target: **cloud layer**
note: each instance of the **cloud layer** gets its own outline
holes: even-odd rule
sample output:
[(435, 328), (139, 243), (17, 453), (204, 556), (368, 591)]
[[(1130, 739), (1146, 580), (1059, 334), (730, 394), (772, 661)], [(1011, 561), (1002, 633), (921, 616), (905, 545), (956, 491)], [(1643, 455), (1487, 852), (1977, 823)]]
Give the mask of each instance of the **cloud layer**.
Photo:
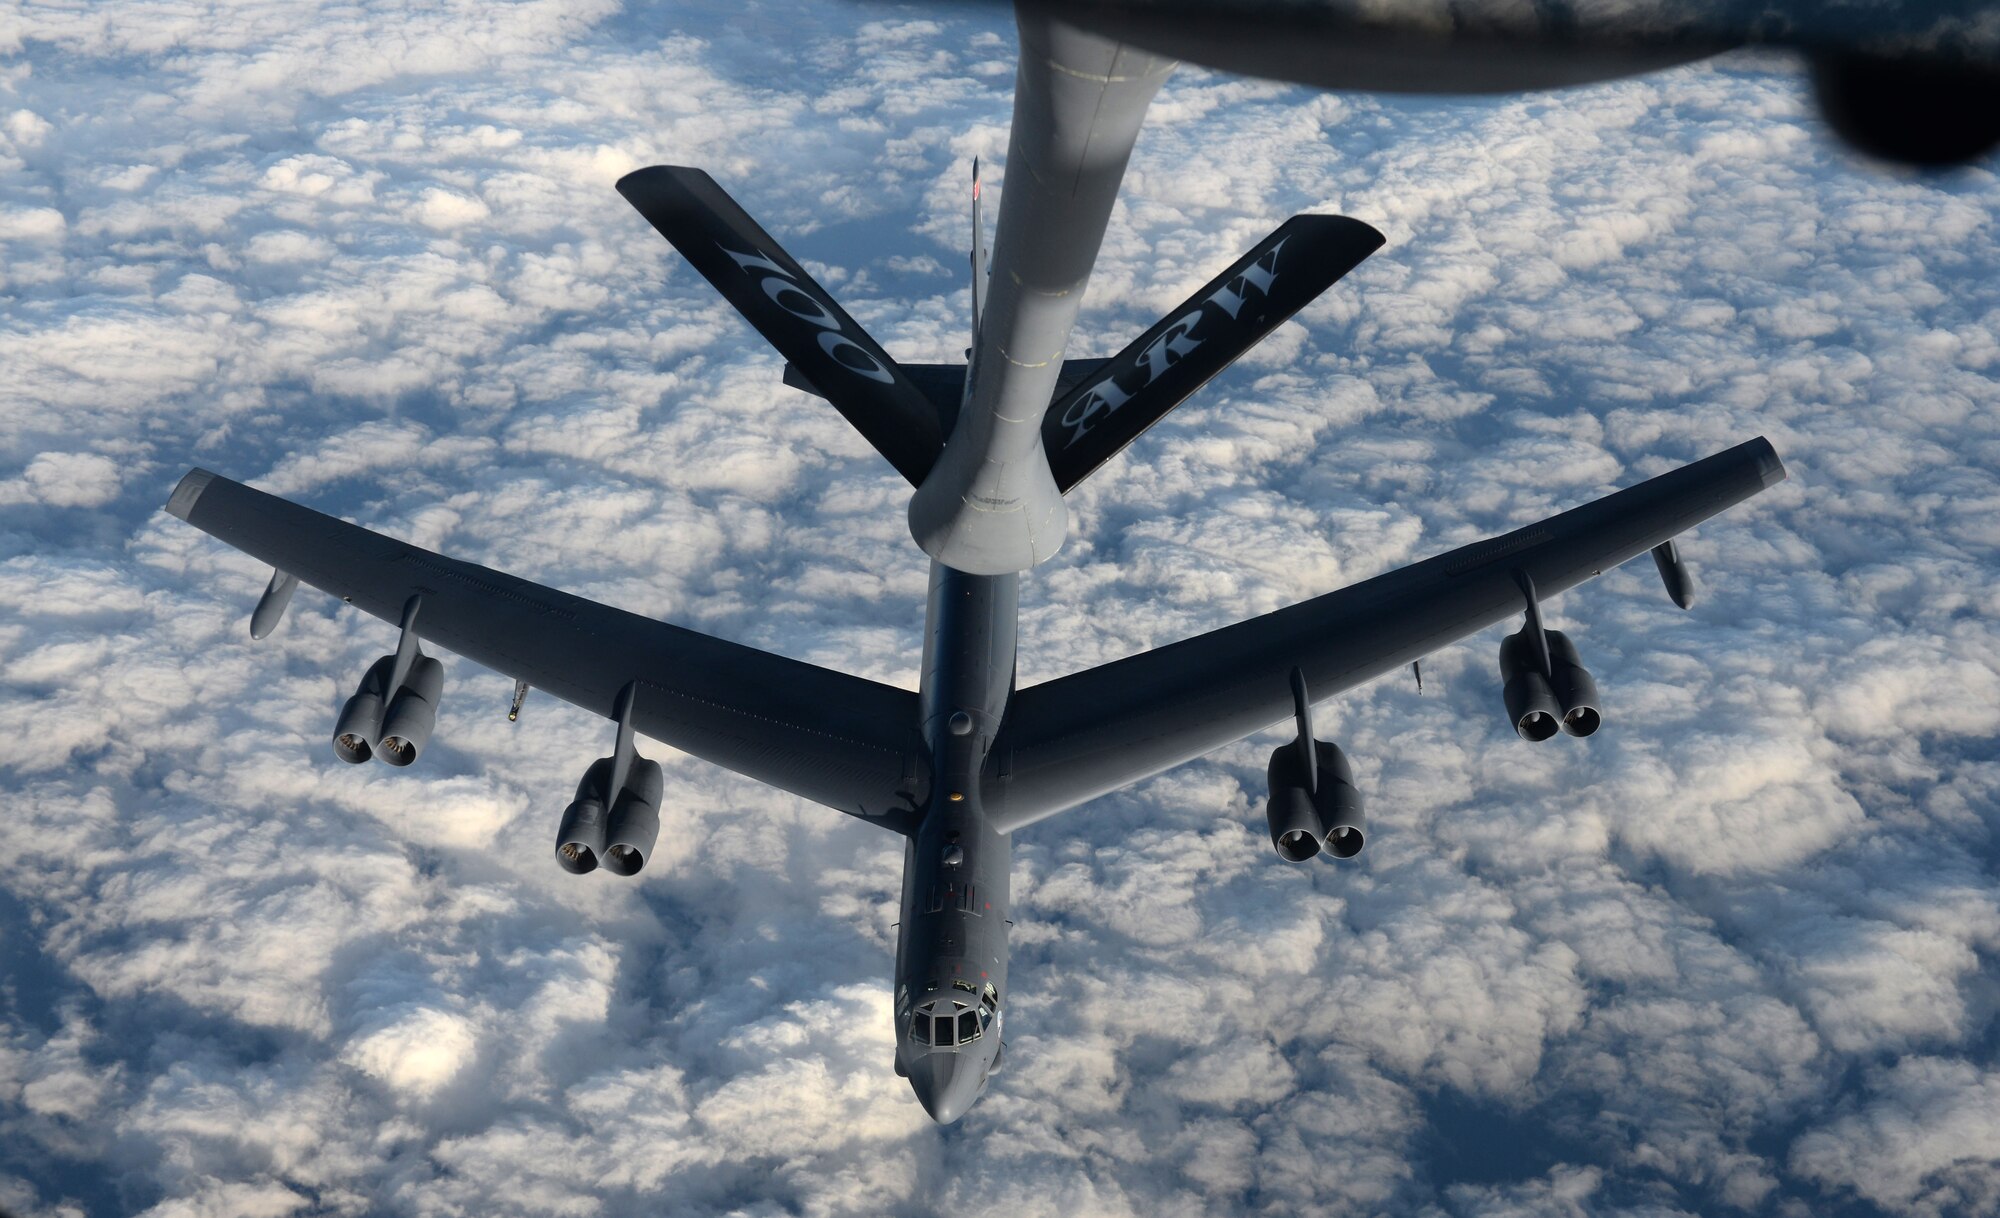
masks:
[(1355, 864), (1283, 865), (1261, 823), (1264, 740), (1244, 743), (1021, 834), (1007, 1070), (964, 1123), (939, 1132), (891, 1070), (888, 982), (902, 851), (882, 834), (667, 751), (667, 826), (643, 880), (568, 877), (549, 858), (557, 813), (609, 727), (540, 697), (510, 726), (507, 681), (449, 656), (438, 742), (411, 772), (338, 766), (324, 741), (340, 701), (393, 633), (305, 590), (278, 634), (253, 646), (244, 622), (268, 572), (158, 512), (179, 473), (196, 463), (455, 555), (748, 643), (913, 687), (926, 569), (902, 522), (908, 488), (823, 404), (779, 384), (779, 361), (610, 189), (619, 174), (656, 161), (706, 166), (899, 357), (946, 360), (966, 345), (965, 184), (975, 154), (1002, 191), (1014, 43), (1004, 10), (548, 4), (24, 8), (0, 75), (0, 506), (0, 1209), (27, 1214), (1175, 1214), (1973, 1214), (2000, 1199), (1996, 994), (2000, 563), (2000, 185), (1987, 169), (1916, 180), (1859, 165), (1819, 131), (1788, 61), (1737, 58), (1559, 96), (1456, 102), (1321, 95), (1182, 68), (1154, 105), (1072, 351), (1108, 354), (1293, 212), (1339, 210), (1381, 227), (1389, 246), (1076, 493), (1068, 549), (1024, 585), (1024, 684), (1256, 614), (1548, 514), (1759, 433), (1783, 452), (1793, 480), (1683, 539), (1701, 599), (1683, 615), (1641, 562), (1553, 605), (1605, 688), (1607, 728), (1593, 739), (1526, 746), (1502, 724), (1491, 636), (1323, 709), (1370, 798), (1376, 831)]

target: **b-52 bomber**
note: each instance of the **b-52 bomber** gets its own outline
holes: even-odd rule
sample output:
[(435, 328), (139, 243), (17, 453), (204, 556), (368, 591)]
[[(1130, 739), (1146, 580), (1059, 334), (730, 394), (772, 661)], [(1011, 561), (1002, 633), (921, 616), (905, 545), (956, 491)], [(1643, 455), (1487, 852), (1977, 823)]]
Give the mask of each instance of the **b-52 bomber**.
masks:
[(557, 826), (554, 856), (565, 872), (637, 875), (658, 841), (663, 771), (636, 750), (639, 734), (899, 834), (905, 841), (893, 1008), (896, 1068), (936, 1122), (957, 1121), (1002, 1066), (1013, 832), (1289, 719), (1296, 733), (1269, 758), (1267, 816), (1273, 847), (1288, 862), (1357, 856), (1368, 832), (1362, 797), (1341, 748), (1313, 734), (1312, 705), (1518, 614), (1498, 653), (1509, 724), (1528, 740), (1593, 733), (1601, 720), (1595, 685), (1571, 640), (1542, 621), (1540, 601), (1649, 551), (1682, 608), (1693, 592), (1673, 537), (1786, 476), (1773, 447), (1760, 437), (1570, 511), (1251, 620), (1020, 690), (1015, 684), (1020, 576), (1058, 552), (1068, 524), (1064, 495), (1244, 351), (1375, 251), (1383, 237), (1356, 219), (1294, 216), (1110, 360), (1064, 360), (1069, 334), (1145, 109), (1171, 64), (1026, 7), (1005, 190), (990, 258), (982, 241), (975, 170), (970, 366), (899, 364), (704, 172), (683, 167), (643, 168), (616, 184), (623, 196), (787, 358), (786, 381), (823, 396), (913, 485), (909, 526), (932, 561), (919, 687), (914, 693), (701, 634), (409, 545), (197, 468), (179, 481), (167, 511), (276, 569), (250, 626), (264, 638), (304, 581), (400, 628), (398, 646), (371, 666), (333, 724), (332, 749), (345, 762), (411, 765), (431, 737), (444, 674), (430, 644), (516, 678), (516, 701), (533, 686), (615, 722), (613, 751), (588, 766)]

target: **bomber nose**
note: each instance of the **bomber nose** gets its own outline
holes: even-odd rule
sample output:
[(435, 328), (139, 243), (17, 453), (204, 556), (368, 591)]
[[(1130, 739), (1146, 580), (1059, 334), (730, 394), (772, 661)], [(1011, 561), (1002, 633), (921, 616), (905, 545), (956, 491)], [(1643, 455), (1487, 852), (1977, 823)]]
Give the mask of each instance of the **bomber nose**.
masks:
[(952, 1124), (967, 1111), (977, 1097), (984, 1077), (983, 1063), (975, 1053), (930, 1052), (916, 1058), (909, 1069), (909, 1080), (918, 1099), (932, 1119), (940, 1124)]

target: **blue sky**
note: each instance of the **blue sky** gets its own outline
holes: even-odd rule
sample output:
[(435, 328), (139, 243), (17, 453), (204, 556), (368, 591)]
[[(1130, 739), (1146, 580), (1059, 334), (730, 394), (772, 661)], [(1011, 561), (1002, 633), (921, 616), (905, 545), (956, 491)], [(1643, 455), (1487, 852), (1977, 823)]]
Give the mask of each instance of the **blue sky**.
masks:
[(2000, 185), (1987, 167), (1921, 180), (1862, 166), (1823, 135), (1790, 60), (1744, 56), (1563, 95), (1460, 101), (1322, 95), (1181, 68), (1153, 106), (1071, 350), (1109, 354), (1291, 213), (1338, 210), (1381, 227), (1389, 245), (1074, 495), (1070, 545), (1024, 585), (1024, 684), (1222, 625), (1514, 526), (1761, 433), (1779, 446), (1793, 479), (1683, 540), (1701, 587), (1693, 612), (1674, 610), (1643, 561), (1553, 604), (1604, 688), (1607, 727), (1588, 741), (1518, 742), (1501, 716), (1492, 633), (1435, 655), (1423, 693), (1388, 679), (1320, 709), (1371, 799), (1371, 846), (1354, 865), (1280, 863), (1261, 823), (1264, 740), (1247, 742), (1021, 834), (1007, 1072), (960, 1126), (936, 1130), (891, 1068), (888, 992), (901, 848), (880, 833), (663, 749), (668, 803), (658, 858), (636, 884), (562, 874), (549, 858), (556, 817), (610, 728), (543, 697), (507, 724), (508, 681), (450, 657), (437, 742), (410, 772), (337, 765), (325, 740), (341, 700), (394, 633), (306, 589), (279, 634), (253, 645), (246, 618), (267, 573), (158, 511), (178, 476), (196, 463), (431, 547), (682, 624), (912, 687), (926, 566), (903, 524), (908, 488), (823, 404), (779, 384), (779, 361), (611, 190), (622, 172), (658, 161), (706, 166), (899, 357), (948, 360), (966, 344), (965, 183), (975, 154), (1002, 191), (1014, 39), (1004, 11), (745, 2), (656, 8), (549, 3), (22, 9), (0, 47), (0, 791), (0, 1207), (19, 1214), (918, 1214), (942, 1206), (1025, 1215), (1977, 1214), (2000, 1202), (1997, 1028), (2000, 444)]

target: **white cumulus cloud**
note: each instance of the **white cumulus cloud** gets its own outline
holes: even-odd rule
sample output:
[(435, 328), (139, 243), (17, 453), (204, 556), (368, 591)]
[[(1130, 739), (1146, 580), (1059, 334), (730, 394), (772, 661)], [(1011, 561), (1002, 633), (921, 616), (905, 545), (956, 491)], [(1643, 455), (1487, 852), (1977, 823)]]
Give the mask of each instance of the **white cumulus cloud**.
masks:
[(2000, 541), (2000, 185), (1986, 166), (1940, 180), (1873, 172), (1832, 149), (1783, 61), (1728, 59), (1560, 95), (1445, 101), (1325, 95), (1181, 68), (1142, 135), (1070, 353), (1111, 353), (1292, 213), (1342, 211), (1381, 227), (1390, 244), (1075, 492), (1068, 547), (1023, 583), (1023, 685), (1232, 622), (1534, 520), (1760, 433), (1773, 438), (1792, 480), (1684, 537), (1698, 604), (1675, 610), (1642, 559), (1548, 605), (1601, 682), (1607, 724), (1594, 738), (1525, 745), (1501, 723), (1493, 632), (1319, 708), (1371, 801), (1370, 848), (1348, 866), (1276, 861), (1261, 816), (1270, 736), (1239, 744), (1019, 835), (1005, 1070), (961, 1125), (939, 1132), (892, 1069), (890, 991), (901, 843), (651, 743), (667, 781), (659, 853), (635, 883), (553, 866), (554, 823), (610, 725), (537, 693), (509, 724), (510, 681), (449, 654), (437, 740), (410, 771), (340, 766), (327, 746), (334, 714), (395, 630), (304, 588), (277, 634), (253, 645), (244, 620), (270, 573), (158, 510), (195, 464), (455, 555), (725, 637), (914, 688), (927, 564), (906, 529), (907, 487), (827, 405), (780, 384), (780, 361), (611, 189), (620, 174), (656, 162), (706, 167), (900, 359), (952, 361), (967, 344), (965, 185), (976, 155), (995, 203), (1006, 189), (1013, 37), (1004, 5), (883, 15), (815, 1), (709, 10), (536, 0), (524, 4), (24, 7), (1, 113), (0, 538), (0, 1207), (62, 1215), (864, 1213), (940, 1208), (1034, 1214), (1969, 1214), (1995, 1204), (1992, 960), (2000, 942), (1996, 541)]

